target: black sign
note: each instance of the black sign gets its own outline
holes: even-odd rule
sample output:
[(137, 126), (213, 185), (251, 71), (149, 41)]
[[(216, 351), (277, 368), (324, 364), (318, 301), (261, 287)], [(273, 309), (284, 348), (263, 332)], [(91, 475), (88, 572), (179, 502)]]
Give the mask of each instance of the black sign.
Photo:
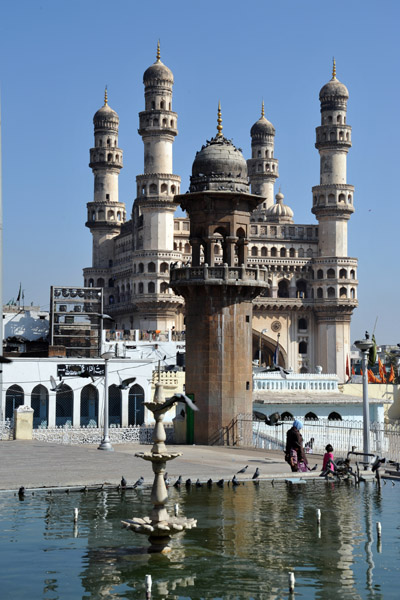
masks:
[(60, 377), (96, 377), (105, 375), (105, 364), (61, 364), (57, 366), (57, 375)]

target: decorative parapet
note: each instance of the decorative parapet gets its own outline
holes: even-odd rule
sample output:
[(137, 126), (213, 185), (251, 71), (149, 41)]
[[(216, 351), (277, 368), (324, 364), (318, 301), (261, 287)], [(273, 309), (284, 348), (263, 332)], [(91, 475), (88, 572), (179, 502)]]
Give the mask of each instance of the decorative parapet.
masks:
[[(33, 429), (33, 439), (46, 442), (69, 445), (92, 444), (100, 444), (103, 438), (103, 429), (95, 427), (77, 427), (62, 426), (58, 427)], [(109, 432), (110, 443), (114, 444), (132, 443), (141, 444), (152, 444), (153, 426), (132, 426), (130, 427), (110, 427)], [(174, 430), (173, 426), (165, 425), (165, 429), (168, 443), (174, 443)], [(8, 428), (3, 431), (0, 428), (0, 439), (11, 439), (7, 435)]]
[(278, 392), (297, 391), (308, 391), (321, 393), (332, 392), (339, 392), (338, 383), (339, 379), (336, 374), (323, 374), (319, 375), (313, 374), (288, 374), (284, 379), (279, 372), (264, 372), (254, 374), (253, 379), (253, 391), (261, 390)]
[(225, 284), (234, 285), (254, 285), (258, 286), (263, 284), (268, 285), (268, 273), (266, 269), (257, 267), (253, 268), (242, 265), (237, 267), (230, 267), (226, 264), (219, 266), (210, 266), (204, 264), (197, 267), (186, 267), (171, 269), (171, 285), (189, 282), (193, 284), (199, 283), (200, 284), (221, 285)]

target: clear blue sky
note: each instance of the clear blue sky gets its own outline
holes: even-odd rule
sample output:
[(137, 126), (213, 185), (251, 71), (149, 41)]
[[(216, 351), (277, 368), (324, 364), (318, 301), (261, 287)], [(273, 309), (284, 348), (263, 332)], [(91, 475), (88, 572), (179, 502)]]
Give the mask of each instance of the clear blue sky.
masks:
[(311, 210), (311, 187), (319, 183), (319, 154), (314, 147), (316, 126), (320, 123), (318, 91), (331, 78), (332, 56), (336, 57), (338, 78), (349, 88), (348, 122), (353, 128), (353, 147), (348, 154), (348, 183), (355, 185), (355, 213), (349, 221), (349, 255), (359, 258), (359, 306), (352, 320), (352, 341), (376, 324), (377, 343), (400, 343), (399, 308), (399, 179), (399, 42), (400, 2), (287, 0), (196, 2), (154, 0), (150, 2), (87, 0), (18, 0), (0, 3), (0, 78), (2, 105), (4, 237), (4, 301), (16, 297), (21, 280), (26, 302), (48, 307), (50, 284), (82, 285), (82, 268), (91, 264), (91, 234), (85, 226), (87, 202), (93, 198), (93, 175), (88, 167), (89, 149), (93, 144), (92, 114), (103, 104), (104, 84), (108, 85), (110, 105), (120, 116), (119, 146), (124, 150), (124, 167), (120, 176), (120, 197), (130, 213), (135, 194), (135, 176), (143, 170), (143, 144), (137, 133), (139, 111), (144, 107), (142, 74), (155, 59), (157, 38), (161, 40), (162, 59), (175, 75), (173, 110), (177, 110), (179, 134), (174, 145), (174, 173), (181, 175), (185, 192), (195, 152), (215, 133), (217, 101), (221, 99), (224, 133), (250, 157), (250, 126), (259, 118), (261, 101), (265, 99), (266, 115), (276, 128), (275, 156), (279, 159), (280, 185), (297, 223), (315, 223)]

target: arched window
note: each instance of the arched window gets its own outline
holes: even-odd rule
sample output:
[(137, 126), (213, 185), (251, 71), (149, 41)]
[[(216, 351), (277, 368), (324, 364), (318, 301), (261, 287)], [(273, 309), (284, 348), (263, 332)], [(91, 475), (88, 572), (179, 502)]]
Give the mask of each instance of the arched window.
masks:
[(304, 416), (305, 421), (316, 421), (318, 420), (318, 416), (313, 412), (309, 412)]
[(64, 384), (60, 390), (56, 392), (56, 425), (58, 426), (67, 424), (72, 425), (73, 419), (73, 391), (68, 385)]
[(168, 263), (164, 262), (160, 264), (160, 272), (163, 273), (168, 273), (169, 269), (169, 267)]
[(261, 256), (263, 257), (267, 257), (267, 249), (266, 247), (262, 247), (261, 250)]
[(107, 147), (110, 147), (111, 145), (111, 141), (108, 137), (107, 142)]
[(6, 416), (5, 414), (6, 419), (12, 419), (14, 416), (14, 409), (24, 404), (24, 393), (22, 388), (18, 385), (14, 384), (9, 387), (6, 392)]
[(306, 252), (307, 257), (311, 258), (313, 256), (313, 252), (311, 248), (308, 248)]
[(160, 108), (162, 111), (165, 107), (165, 102), (162, 100), (160, 103)]
[(80, 420), (80, 425), (83, 426), (98, 427), (98, 389), (94, 385), (90, 384), (83, 387), (81, 391), (80, 400), (81, 413)]
[(143, 263), (139, 263), (138, 267), (138, 271), (139, 273), (143, 273), (144, 271), (144, 265)]
[(97, 287), (104, 287), (104, 279), (102, 278), (98, 278), (97, 281)]
[(272, 247), (271, 250), (271, 257), (277, 257), (277, 249), (276, 247)]
[(317, 287), (317, 298), (323, 298), (323, 288), (319, 287), (318, 289)]
[(185, 243), (184, 249), (184, 253), (186, 254), (190, 254), (190, 245), (189, 243)]
[(339, 294), (340, 298), (347, 298), (347, 291), (346, 287), (341, 287), (339, 291)]
[(337, 421), (342, 421), (342, 418), (340, 414), (334, 411), (328, 415), (328, 420)]
[(143, 293), (144, 287), (143, 282), (140, 282), (138, 285), (138, 293), (141, 294)]
[(307, 330), (307, 319), (303, 318), (300, 318), (298, 321), (298, 329), (301, 330)]
[(114, 211), (110, 211), (112, 210), (108, 211), (108, 215), (107, 216), (108, 220), (114, 221), (115, 218)]
[(153, 183), (151, 185), (150, 183), (149, 189), (149, 193), (152, 194), (156, 194), (157, 192), (157, 185)]
[(121, 397), (122, 399), (121, 391), (116, 384), (112, 384), (114, 385), (109, 386), (109, 421), (110, 425), (121, 425)]
[(338, 200), (340, 201), (338, 202), (345, 202), (345, 196), (342, 192), (339, 196)]
[(154, 262), (150, 262), (149, 264), (148, 262), (148, 272), (151, 273), (155, 273), (156, 271), (156, 266)]
[(322, 269), (318, 269), (317, 274), (317, 279), (323, 279), (323, 271)]
[(94, 287), (94, 281), (91, 277), (91, 280), (90, 278), (88, 282), (89, 286), (90, 287)]
[(113, 158), (113, 156), (110, 152), (107, 156), (108, 163), (109, 162), (111, 162)]
[(356, 271), (352, 270), (350, 272), (350, 277), (351, 279), (355, 279), (355, 272)]
[(167, 119), (164, 118), (162, 121), (162, 126), (166, 127), (167, 125)]
[(293, 420), (294, 417), (293, 416), (290, 412), (286, 411), (281, 414), (281, 419), (284, 421), (288, 421)]
[(299, 344), (299, 354), (304, 355), (308, 354), (307, 353), (307, 342), (303, 341), (302, 340)]
[(255, 246), (254, 245), (251, 249), (251, 256), (253, 257), (257, 257), (258, 255), (258, 248)]
[(169, 284), (165, 282), (161, 282), (160, 287), (160, 293), (169, 293)]
[(301, 298), (307, 298), (307, 286), (306, 281), (302, 280), (298, 280), (296, 283), (296, 297)]
[(347, 270), (343, 268), (341, 270), (340, 268), (339, 274), (339, 278), (342, 279), (347, 279)]
[(128, 398), (128, 421), (129, 425), (142, 425), (144, 422), (144, 390), (140, 385), (136, 384), (130, 388)]
[(350, 294), (351, 299), (355, 299), (355, 290), (356, 289), (352, 288), (351, 287)]
[(280, 257), (286, 257), (286, 249), (282, 247), (280, 250)]
[(155, 283), (153, 282), (149, 282), (148, 285), (148, 293), (155, 293)]
[(299, 258), (303, 258), (304, 256), (304, 250), (301, 246), (298, 250), (298, 256)]
[(113, 288), (114, 286), (114, 278), (110, 278), (108, 281), (108, 286), (109, 288)]
[(335, 278), (335, 270), (331, 268), (329, 270), (328, 268), (327, 274), (327, 278)]
[(291, 257), (295, 257), (296, 253), (295, 254), (295, 250), (292, 246), (292, 248), (290, 248), (289, 252), (289, 256)]
[(329, 287), (327, 290), (327, 297), (330, 298), (335, 298), (335, 289), (333, 287)]
[(162, 183), (164, 184), (161, 184), (161, 193), (167, 194), (168, 191), (168, 187), (166, 183)]
[(47, 427), (48, 423), (48, 392), (47, 388), (42, 385), (36, 385), (32, 391), (31, 396), (31, 407), (34, 411), (33, 418), (33, 428), (43, 427)]
[(278, 284), (278, 297), (283, 298), (288, 298), (289, 296), (289, 285), (288, 280), (284, 279), (282, 279)]

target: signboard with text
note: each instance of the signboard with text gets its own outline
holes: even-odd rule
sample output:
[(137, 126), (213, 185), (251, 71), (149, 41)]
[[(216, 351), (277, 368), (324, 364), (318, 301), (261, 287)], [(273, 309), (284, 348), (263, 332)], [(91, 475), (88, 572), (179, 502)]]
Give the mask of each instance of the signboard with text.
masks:
[(105, 364), (58, 364), (57, 367), (57, 375), (60, 377), (75, 377), (79, 376), (86, 377), (97, 377), (105, 375)]

